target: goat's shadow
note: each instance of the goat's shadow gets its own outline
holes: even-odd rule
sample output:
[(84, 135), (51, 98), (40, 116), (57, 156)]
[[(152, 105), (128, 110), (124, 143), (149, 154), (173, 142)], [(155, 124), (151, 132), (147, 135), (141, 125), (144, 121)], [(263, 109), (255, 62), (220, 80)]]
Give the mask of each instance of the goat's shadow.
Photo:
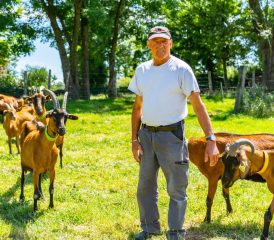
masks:
[[(6, 238), (17, 239), (28, 239), (32, 236), (28, 236), (25, 230), (28, 223), (33, 222), (45, 213), (42, 209), (34, 213), (33, 210), (33, 200), (32, 196), (26, 196), (25, 202), (21, 203), (19, 199), (15, 199), (15, 192), (20, 191), (21, 181), (21, 177), (18, 177), (16, 183), (8, 189), (5, 193), (0, 196), (0, 217), (7, 225), (11, 225), (11, 229), (9, 234)], [(25, 186), (28, 184), (33, 184), (32, 179), (32, 173), (30, 173), (25, 175)], [(42, 181), (46, 178), (43, 176)]]

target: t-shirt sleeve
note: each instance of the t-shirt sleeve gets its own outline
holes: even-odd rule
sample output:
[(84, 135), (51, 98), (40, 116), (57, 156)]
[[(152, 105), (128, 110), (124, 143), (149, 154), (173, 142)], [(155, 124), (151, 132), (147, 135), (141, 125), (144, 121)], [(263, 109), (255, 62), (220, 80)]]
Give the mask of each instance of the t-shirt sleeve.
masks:
[(190, 92), (200, 92), (199, 86), (196, 78), (191, 68), (189, 67), (188, 67), (184, 69), (180, 77), (181, 87), (182, 90), (187, 97), (192, 93)]
[(136, 71), (128, 87), (128, 89), (134, 93), (139, 96), (142, 96), (142, 94), (138, 86), (138, 82), (137, 71)]

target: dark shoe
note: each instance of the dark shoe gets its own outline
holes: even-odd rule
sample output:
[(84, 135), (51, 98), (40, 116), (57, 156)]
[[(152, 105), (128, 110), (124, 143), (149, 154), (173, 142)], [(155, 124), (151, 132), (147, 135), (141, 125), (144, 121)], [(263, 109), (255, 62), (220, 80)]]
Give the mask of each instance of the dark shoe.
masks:
[(143, 231), (138, 234), (134, 235), (134, 239), (137, 240), (145, 240), (151, 238), (152, 236), (156, 236), (160, 234), (155, 233), (151, 233), (144, 231)]
[(185, 240), (185, 236), (186, 234), (185, 230), (171, 230), (166, 233), (167, 240)]

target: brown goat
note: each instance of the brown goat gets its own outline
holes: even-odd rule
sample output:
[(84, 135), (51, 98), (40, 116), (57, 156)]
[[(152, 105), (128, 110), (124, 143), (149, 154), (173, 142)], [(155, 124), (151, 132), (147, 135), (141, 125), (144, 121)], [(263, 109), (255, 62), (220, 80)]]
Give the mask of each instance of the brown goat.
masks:
[[(207, 178), (208, 182), (208, 191), (206, 201), (206, 215), (204, 219), (205, 222), (211, 222), (211, 210), (218, 183), (218, 181), (222, 178), (224, 171), (224, 166), (222, 162), (218, 162), (214, 167), (209, 166), (209, 162), (204, 162), (204, 155), (206, 144), (205, 138), (203, 137), (201, 138), (190, 138), (188, 143), (189, 155), (190, 160), (195, 164), (203, 175)], [(256, 149), (274, 149), (274, 134), (248, 134), (246, 135), (226, 133), (216, 133), (217, 141), (217, 145), (220, 152), (223, 152), (227, 143), (231, 143), (241, 138), (246, 138), (252, 141)], [(229, 192), (229, 188), (223, 187), (223, 195), (225, 199), (226, 203), (226, 207), (227, 213), (231, 213), (233, 211), (231, 206)]]
[(11, 141), (14, 136), (16, 139), (16, 145), (18, 152), (19, 153), (20, 153), (19, 142), (19, 138), (22, 131), (22, 127), (24, 122), (26, 121), (30, 121), (34, 119), (33, 115), (30, 112), (32, 108), (27, 108), (27, 107), (18, 112), (14, 109), (12, 105), (11, 106), (7, 104), (6, 103), (6, 107), (9, 109), (3, 111), (4, 119), (3, 123), (3, 127), (8, 137), (9, 153), (12, 154), (12, 152)]
[[(55, 142), (58, 135), (64, 136), (66, 130), (65, 123), (67, 119), (75, 120), (79, 118), (78, 117), (67, 113), (65, 108), (60, 108), (59, 103), (55, 95), (52, 91), (44, 89), (44, 91), (51, 95), (54, 105), (54, 109), (48, 112), (46, 116), (49, 119), (47, 125), (44, 127), (33, 127), (31, 122), (26, 122), (22, 133), (20, 142), (21, 148), (21, 165), (22, 169), (21, 188), (20, 200), (23, 201), (24, 199), (24, 173), (27, 171), (33, 171), (34, 197), (34, 211), (38, 210), (37, 209), (37, 201), (40, 197), (41, 191), (41, 174), (49, 171), (50, 177), (50, 185), (49, 189), (50, 197), (50, 202), (49, 207), (52, 208), (54, 207), (53, 200), (54, 184), (55, 174), (55, 165), (57, 160), (58, 152)], [(63, 101), (63, 106), (65, 106), (67, 102)]]
[[(37, 93), (37, 89), (36, 92), (30, 97), (28, 97), (28, 100), (33, 103), (33, 105), (35, 112), (35, 117), (36, 121), (42, 122), (43, 124), (47, 124), (48, 120), (46, 117), (46, 110), (45, 103), (52, 97), (49, 95), (44, 95), (42, 91), (43, 89), (41, 86), (40, 89)], [(60, 164), (61, 169), (62, 167), (63, 152), (64, 136), (58, 136), (56, 140), (56, 145), (59, 150)], [(64, 94), (64, 98), (63, 102), (67, 102), (67, 99), (64, 99), (68, 96)]]
[(35, 120), (44, 123), (42, 124), (47, 124), (47, 122), (46, 113), (47, 113), (45, 105), (47, 101), (48, 101), (52, 98), (51, 97), (50, 95), (44, 95), (42, 91), (45, 88), (41, 87), (40, 88), (38, 92), (36, 88), (33, 88), (35, 92), (34, 92), (32, 96), (27, 97), (26, 100), (32, 103), (33, 105), (35, 117)]
[[(264, 216), (264, 225), (262, 234), (260, 240), (266, 240), (268, 239), (270, 223), (273, 217), (274, 209), (274, 150), (268, 151), (256, 150), (255, 152), (253, 141), (252, 142), (247, 139), (241, 139), (230, 145), (228, 145), (222, 157), (222, 160), (224, 164), (224, 174), (222, 179), (222, 183), (224, 187), (231, 187), (237, 179), (241, 178), (244, 179), (249, 176), (259, 174), (266, 182), (269, 190), (273, 195), (272, 201)], [(244, 174), (241, 174), (239, 169), (241, 165), (246, 167)], [(247, 144), (250, 148), (242, 146)]]
[(13, 106), (16, 110), (23, 106), (26, 102), (25, 99), (21, 98), (20, 99), (15, 97), (2, 94), (0, 94), (0, 100), (1, 100), (6, 103)]

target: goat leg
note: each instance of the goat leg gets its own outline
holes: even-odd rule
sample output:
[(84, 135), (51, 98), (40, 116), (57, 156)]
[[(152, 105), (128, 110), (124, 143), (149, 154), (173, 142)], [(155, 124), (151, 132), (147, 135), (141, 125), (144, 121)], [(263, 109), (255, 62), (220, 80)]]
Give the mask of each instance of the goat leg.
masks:
[(229, 192), (229, 188), (223, 188), (223, 196), (226, 202), (226, 206), (227, 212), (228, 214), (233, 212), (233, 211), (230, 200)]
[(12, 154), (12, 149), (11, 142), (11, 138), (8, 138), (9, 152), (9, 154)]
[(23, 168), (22, 167), (21, 180), (21, 189), (20, 198), (20, 202), (24, 202), (25, 197), (24, 196), (24, 186), (25, 176)]
[(206, 211), (206, 215), (204, 219), (204, 222), (206, 222), (210, 223), (211, 221), (211, 210), (213, 202), (214, 196), (216, 192), (218, 181), (218, 179), (208, 179), (208, 194), (206, 200), (206, 206), (207, 210)]
[(272, 205), (274, 205), (274, 197), (270, 206), (266, 212), (265, 211), (264, 220), (264, 225), (262, 234), (260, 238), (262, 240), (267, 240), (268, 238), (269, 232), (269, 228), (271, 220), (272, 220), (273, 215), (272, 211), (273, 213)]
[(18, 153), (19, 154), (20, 154), (19, 141), (19, 135), (16, 135), (16, 145)]
[(49, 188), (50, 198), (50, 202), (49, 207), (52, 208), (54, 207), (53, 201), (54, 187), (55, 171), (54, 169), (50, 171), (50, 184)]
[(43, 199), (44, 198), (41, 185), (42, 178), (42, 174), (39, 174), (39, 187), (38, 196), (38, 200), (42, 198)]
[(62, 168), (62, 164), (63, 152), (63, 143), (58, 146), (59, 150), (60, 164), (60, 168)]
[(38, 210), (37, 203), (39, 196), (39, 174), (37, 172), (33, 171), (33, 176), (34, 192), (34, 197), (33, 195), (34, 201), (34, 211), (37, 211)]

